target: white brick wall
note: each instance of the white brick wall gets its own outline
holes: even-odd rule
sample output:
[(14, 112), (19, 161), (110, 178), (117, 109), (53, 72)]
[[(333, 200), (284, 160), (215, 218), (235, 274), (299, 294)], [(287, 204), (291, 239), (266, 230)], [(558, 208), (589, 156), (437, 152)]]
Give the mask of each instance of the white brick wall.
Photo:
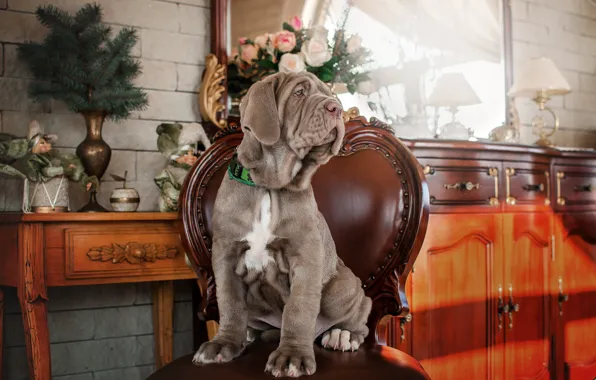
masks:
[[(129, 186), (137, 188), (141, 196), (140, 210), (156, 210), (158, 193), (152, 178), (165, 166), (165, 160), (157, 150), (156, 126), (163, 121), (199, 121), (196, 93), (199, 85), (203, 61), (209, 45), (209, 0), (180, 0), (172, 1), (150, 0), (98, 0), (104, 8), (105, 21), (111, 24), (115, 33), (126, 25), (138, 28), (139, 40), (132, 53), (140, 59), (144, 71), (135, 84), (146, 89), (150, 99), (149, 108), (120, 123), (106, 121), (103, 131), (104, 140), (112, 147), (112, 159), (103, 180), (99, 201), (108, 208), (110, 191), (121, 184), (111, 180), (109, 173), (121, 174), (128, 169)], [(154, 369), (153, 335), (150, 291), (147, 284), (131, 285), (50, 288), (49, 317), (53, 378), (59, 380), (144, 380)], [(63, 151), (72, 153), (86, 135), (82, 116), (67, 111), (66, 105), (53, 101), (40, 104), (29, 100), (26, 90), (32, 76), (17, 58), (17, 45), (27, 40), (40, 41), (46, 33), (32, 14), (38, 4), (50, 2), (70, 11), (75, 11), (89, 0), (0, 0), (0, 131), (24, 137), (30, 120), (37, 119), (46, 131), (60, 136), (56, 146)], [(4, 379), (19, 380), (28, 378), (21, 314), (14, 291), (7, 289), (3, 371)], [(174, 354), (177, 358), (192, 351), (192, 313), (188, 283), (177, 283), (174, 331)], [(21, 180), (0, 180), (0, 211), (20, 210), (22, 188)], [(71, 209), (77, 209), (87, 201), (86, 195), (75, 185), (71, 185)]]
[[(513, 47), (514, 69), (524, 60), (543, 55), (552, 58), (572, 87), (572, 93), (563, 97), (554, 97), (549, 103), (560, 118), (561, 129), (554, 138), (555, 144), (563, 146), (576, 146), (596, 148), (596, 7), (591, 5), (587, 0), (512, 0), (513, 24)], [(538, 138), (531, 133), (530, 123), (536, 112), (536, 106), (531, 102), (519, 100), (517, 101), (523, 125), (522, 136), (523, 142), (532, 143)]]

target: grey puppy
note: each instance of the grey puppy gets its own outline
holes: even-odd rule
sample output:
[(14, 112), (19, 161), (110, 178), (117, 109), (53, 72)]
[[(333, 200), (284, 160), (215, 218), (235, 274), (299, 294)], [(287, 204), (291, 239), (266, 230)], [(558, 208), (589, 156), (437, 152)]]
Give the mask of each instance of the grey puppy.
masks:
[[(220, 317), (220, 328), (213, 340), (203, 344), (194, 356), (194, 363), (227, 362), (240, 355), (247, 343), (255, 339), (255, 332), (264, 340), (278, 336), (279, 346), (269, 357), (265, 368), (275, 376), (295, 377), (316, 372), (313, 342), (320, 336), (323, 347), (342, 351), (358, 349), (369, 332), (366, 324), (372, 305), (371, 299), (364, 294), (361, 282), (337, 255), (335, 245), (326, 222), (318, 209), (311, 184), (311, 179), (317, 168), (339, 152), (345, 132), (340, 105), (326, 85), (311, 73), (276, 73), (252, 85), (240, 105), (243, 139), (237, 150), (237, 163), (233, 163), (236, 175), (225, 176), (216, 197), (213, 214), (213, 236), (212, 259)], [(237, 176), (239, 167), (246, 175)]]

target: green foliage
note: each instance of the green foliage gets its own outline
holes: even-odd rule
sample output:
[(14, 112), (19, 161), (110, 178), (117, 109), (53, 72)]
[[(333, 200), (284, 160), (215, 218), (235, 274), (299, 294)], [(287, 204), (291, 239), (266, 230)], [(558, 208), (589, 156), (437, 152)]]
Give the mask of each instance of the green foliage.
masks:
[(141, 74), (141, 67), (139, 62), (131, 56), (131, 50), (138, 41), (137, 31), (131, 28), (124, 28), (111, 39), (112, 29), (107, 25), (102, 23), (102, 8), (96, 4), (85, 4), (74, 16), (52, 5), (39, 6), (35, 13), (40, 23), (50, 29), (42, 43), (28, 42), (19, 47), (19, 57), (29, 68), (38, 81), (32, 83), (29, 88), (29, 94), (34, 100), (41, 101), (52, 99), (64, 101), (72, 112), (102, 111), (112, 120), (120, 120), (128, 117), (132, 111), (145, 109), (148, 104), (147, 94), (133, 85), (133, 80)]

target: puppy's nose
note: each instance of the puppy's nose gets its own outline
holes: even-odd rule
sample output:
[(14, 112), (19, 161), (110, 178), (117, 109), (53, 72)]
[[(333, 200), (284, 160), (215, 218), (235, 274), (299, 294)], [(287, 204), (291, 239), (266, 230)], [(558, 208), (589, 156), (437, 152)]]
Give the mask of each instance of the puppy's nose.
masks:
[(331, 101), (325, 104), (325, 109), (332, 114), (338, 117), (342, 115), (341, 114), (342, 109), (341, 105), (334, 101)]

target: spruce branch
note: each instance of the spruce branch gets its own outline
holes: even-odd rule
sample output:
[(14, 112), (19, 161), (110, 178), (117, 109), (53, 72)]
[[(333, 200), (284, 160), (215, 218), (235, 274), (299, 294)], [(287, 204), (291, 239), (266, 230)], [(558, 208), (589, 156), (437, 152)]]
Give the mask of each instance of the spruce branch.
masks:
[(49, 4), (50, 5), (40, 6), (36, 9), (36, 16), (40, 23), (46, 27), (51, 28), (59, 28), (68, 29), (73, 26), (73, 18), (66, 12), (60, 9), (53, 5)]
[(49, 28), (49, 32), (41, 43), (26, 42), (18, 47), (19, 56), (38, 80), (29, 85), (29, 94), (35, 100), (57, 99), (66, 103), (69, 109), (75, 112), (96, 111), (104, 112), (109, 119), (118, 120), (128, 117), (131, 111), (143, 109), (148, 105), (147, 93), (133, 85), (133, 80), (141, 74), (141, 65), (138, 60), (131, 56), (132, 49), (138, 41), (137, 31), (132, 28), (124, 28), (112, 38), (112, 29), (107, 25), (102, 23), (102, 8), (96, 4), (87, 4), (72, 16), (52, 5), (40, 6), (37, 11), (38, 18), (43, 25)]

